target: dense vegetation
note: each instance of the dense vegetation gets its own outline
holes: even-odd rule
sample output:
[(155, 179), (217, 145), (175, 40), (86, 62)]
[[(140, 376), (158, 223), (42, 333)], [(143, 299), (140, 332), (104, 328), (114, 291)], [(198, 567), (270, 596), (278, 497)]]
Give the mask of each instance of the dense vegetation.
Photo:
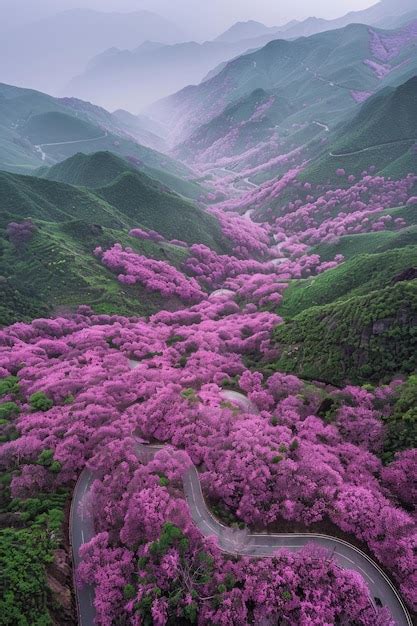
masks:
[[(141, 118), (122, 111), (112, 114), (88, 103), (0, 85), (0, 164), (10, 171), (0, 171), (0, 467), (2, 479), (0, 513), (1, 625), (40, 626), (74, 623), (67, 529), (69, 494), (77, 480), (70, 523), (77, 577), (87, 596), (98, 625), (156, 625), (352, 624), (359, 626), (393, 626), (388, 612), (395, 600), (382, 607), (370, 603), (369, 588), (356, 561), (347, 570), (344, 555), (307, 545), (299, 551), (258, 545), (251, 532), (314, 532), (341, 537), (364, 551), (385, 570), (410, 609), (417, 609), (415, 546), (417, 383), (417, 183), (415, 132), (417, 80), (396, 87), (416, 69), (417, 22), (404, 23), (392, 33), (359, 24), (294, 41), (277, 40), (220, 68), (201, 84), (185, 90), (153, 109), (168, 123), (179, 144), (172, 152), (188, 160), (207, 189), (199, 186), (187, 166), (137, 143), (136, 134), (159, 140), (143, 129)], [(198, 509), (199, 485), (212, 510), (228, 527), (218, 526), (210, 511)]]
[(319, 276), (299, 281), (293, 281), (285, 292), (279, 313), (285, 317), (292, 317), (311, 307), (327, 304), (342, 300), (347, 300), (356, 296), (369, 294), (395, 284), (404, 280), (417, 278), (417, 246), (407, 246), (375, 254), (361, 254)]
[[(1, 474), (0, 517), (1, 522), (0, 537), (0, 562), (2, 595), (0, 599), (0, 623), (7, 625), (18, 624), (24, 626), (30, 626), (34, 624), (45, 625), (54, 623), (49, 609), (54, 609), (46, 582), (46, 570), (54, 560), (54, 551), (64, 544), (63, 532), (64, 508), (68, 500), (68, 491), (60, 488), (54, 493), (36, 493), (30, 498), (13, 498), (10, 492), (10, 483), (19, 468), (17, 464)], [(0, 381), (0, 440), (3, 443), (14, 440), (19, 436), (13, 422), (20, 412), (21, 391), (17, 377), (9, 377)], [(50, 472), (59, 473), (60, 466), (52, 462), (46, 450), (38, 458), (37, 462), (40, 467), (46, 467)], [(34, 407), (43, 406), (39, 397), (34, 399)]]
[(347, 380), (357, 384), (369, 381), (387, 380), (401, 373), (410, 373), (417, 368), (417, 318), (416, 314), (417, 300), (417, 280), (402, 282), (368, 294), (352, 297), (344, 301), (311, 308), (306, 310), (276, 329), (274, 335), (280, 354), (274, 366), (278, 370), (296, 373), (302, 377), (323, 380), (338, 385)]
[[(0, 304), (0, 324), (8, 324), (18, 319), (28, 320), (67, 307), (71, 308), (83, 303), (90, 304), (98, 311), (117, 311), (126, 315), (151, 313), (160, 308), (163, 300), (157, 295), (147, 294), (139, 287), (119, 284), (92, 254), (97, 245), (108, 248), (118, 241), (152, 258), (167, 261), (177, 267), (188, 257), (185, 249), (168, 241), (175, 240), (204, 243), (218, 250), (227, 250), (229, 246), (217, 220), (170, 190), (109, 153), (102, 153), (91, 157), (77, 156), (51, 170), (51, 176), (91, 186), (99, 182), (103, 186), (99, 189), (90, 190), (65, 183), (0, 172), (0, 200), (2, 208), (0, 215), (0, 273), (4, 295)], [(8, 224), (31, 219), (35, 229), (27, 241), (13, 241), (8, 232)], [(157, 230), (166, 241), (142, 241), (128, 235), (129, 230), (135, 227)]]

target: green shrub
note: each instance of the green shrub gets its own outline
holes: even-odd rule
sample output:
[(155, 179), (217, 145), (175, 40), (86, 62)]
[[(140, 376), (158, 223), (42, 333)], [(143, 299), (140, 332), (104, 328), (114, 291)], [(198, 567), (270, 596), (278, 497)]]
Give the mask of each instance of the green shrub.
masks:
[(29, 402), (33, 410), (38, 411), (48, 411), (53, 405), (53, 401), (47, 397), (44, 392), (39, 391), (31, 395), (29, 399)]
[(0, 419), (4, 419), (6, 420), (11, 418), (14, 417), (19, 414), (20, 410), (17, 404), (13, 402), (8, 402), (0, 404)]
[(20, 391), (18, 378), (15, 376), (10, 376), (0, 380), (0, 397), (4, 395), (10, 394), (17, 395)]

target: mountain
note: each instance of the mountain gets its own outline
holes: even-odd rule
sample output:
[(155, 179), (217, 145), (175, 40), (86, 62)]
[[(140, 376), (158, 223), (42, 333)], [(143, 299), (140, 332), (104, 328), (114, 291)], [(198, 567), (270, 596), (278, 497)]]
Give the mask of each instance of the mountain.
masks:
[(98, 152), (88, 155), (79, 153), (68, 159), (53, 166), (42, 172), (42, 177), (53, 181), (66, 183), (80, 187), (95, 188), (101, 187), (110, 183), (118, 177), (127, 172), (135, 172), (135, 167), (126, 161), (109, 152)]
[(173, 43), (183, 40), (184, 34), (181, 29), (168, 20), (148, 11), (140, 11), (128, 13), (103, 12), (86, 9), (74, 9), (65, 11), (12, 28), (2, 36), (0, 44), (0, 73), (3, 81), (58, 93), (72, 77), (80, 72), (91, 57), (113, 46), (123, 46), (134, 47), (149, 39), (166, 43)]
[(326, 180), (330, 172), (342, 168), (352, 174), (357, 175), (372, 164), (376, 172), (386, 176), (400, 177), (417, 170), (417, 75), (396, 88), (387, 87), (365, 102), (356, 116), (339, 130), (323, 155), (304, 174), (311, 180)]
[(15, 217), (23, 219), (30, 217), (38, 219), (60, 221), (72, 219), (83, 219), (102, 226), (129, 229), (136, 226), (156, 230), (169, 239), (183, 239), (190, 243), (200, 242), (219, 249), (222, 239), (215, 219), (156, 180), (139, 171), (111, 153), (104, 152), (90, 155), (78, 154), (41, 173), (42, 177), (24, 176), (2, 173), (2, 206)]
[(415, 10), (415, 4), (414, 0), (381, 0), (367, 9), (356, 11), (352, 11), (341, 17), (330, 20), (314, 17), (313, 16), (301, 21), (294, 23), (290, 23), (279, 29), (279, 36), (288, 39), (295, 39), (299, 37), (308, 36), (323, 32), (342, 28), (350, 24), (359, 23), (390, 29), (399, 26), (403, 23), (399, 18), (402, 16)]
[(261, 23), (253, 20), (250, 20), (245, 22), (238, 22), (233, 25), (227, 30), (216, 38), (214, 41), (231, 43), (240, 41), (241, 40), (249, 39), (271, 34), (276, 34), (280, 30), (276, 27), (268, 27)]
[[(208, 41), (201, 44), (193, 41), (173, 45), (147, 44), (131, 50), (113, 48), (97, 56), (89, 62), (84, 72), (70, 81), (65, 91), (81, 98), (97, 102), (110, 109), (122, 108), (138, 111), (148, 106), (156, 100), (164, 97), (190, 84), (198, 84), (215, 66), (250, 50), (259, 48), (275, 37), (274, 31), (251, 38), (240, 39), (236, 41), (220, 40)], [(110, 90), (108, 86), (113, 82), (121, 86), (119, 90)]]
[[(387, 84), (399, 84), (417, 72), (417, 56), (415, 44), (417, 37), (417, 22), (412, 22), (395, 31), (386, 31), (361, 25), (351, 25), (339, 30), (331, 31), (293, 41), (277, 40), (270, 42), (260, 50), (242, 56), (229, 63), (219, 74), (197, 86), (190, 86), (150, 107), (148, 114), (173, 129), (171, 139), (176, 142), (187, 137), (199, 126), (208, 122), (221, 113), (227, 106), (260, 88), (285, 97), (291, 102), (294, 112), (287, 122), (293, 124), (316, 120), (330, 126), (334, 125), (354, 110), (356, 104)], [(390, 52), (384, 54), (385, 46), (390, 46)]]
[(131, 160), (134, 165), (185, 195), (196, 198), (203, 193), (201, 189), (187, 180), (194, 175), (189, 169), (168, 156), (138, 143), (137, 137), (149, 138), (150, 131), (142, 129), (140, 119), (128, 114), (119, 114), (113, 115), (100, 107), (72, 98), (58, 99), (36, 91), (0, 84), (0, 169), (20, 173), (30, 173), (41, 166), (50, 166), (79, 152), (90, 153), (100, 151), (109, 151)]
[(125, 131), (129, 133), (141, 144), (154, 149), (155, 150), (164, 151), (166, 148), (165, 142), (163, 138), (165, 131), (159, 124), (154, 123), (143, 115), (134, 115), (127, 111), (122, 109), (118, 109), (112, 113), (112, 117), (120, 123)]
[[(155, 294), (149, 294), (139, 287), (120, 284), (92, 253), (100, 245), (107, 249), (117, 242), (151, 258), (166, 260), (180, 269), (187, 256), (186, 249), (164, 242), (142, 241), (128, 235), (129, 230), (135, 227), (159, 231), (167, 240), (178, 239), (192, 243), (202, 243), (220, 252), (230, 251), (217, 219), (108, 152), (95, 155), (77, 155), (45, 172), (43, 178), (0, 172), (0, 280), (3, 294), (0, 306), (0, 325), (11, 323), (15, 320), (47, 315), (88, 303), (100, 312), (117, 312), (128, 315), (146, 315), (163, 307), (178, 306), (179, 302), (170, 302)], [(30, 242), (16, 250), (7, 237), (6, 228), (10, 222), (29, 219), (35, 224), (36, 230)], [(52, 179), (85, 185), (79, 187)]]

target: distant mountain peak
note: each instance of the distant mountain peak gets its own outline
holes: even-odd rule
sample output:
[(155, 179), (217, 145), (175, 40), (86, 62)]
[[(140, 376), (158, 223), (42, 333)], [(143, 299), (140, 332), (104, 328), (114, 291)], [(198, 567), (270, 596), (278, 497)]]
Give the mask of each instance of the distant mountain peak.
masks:
[(268, 27), (263, 23), (253, 20), (249, 20), (247, 21), (240, 21), (235, 23), (231, 27), (216, 38), (215, 41), (227, 43), (231, 43), (243, 40), (255, 38), (279, 30), (278, 27)]

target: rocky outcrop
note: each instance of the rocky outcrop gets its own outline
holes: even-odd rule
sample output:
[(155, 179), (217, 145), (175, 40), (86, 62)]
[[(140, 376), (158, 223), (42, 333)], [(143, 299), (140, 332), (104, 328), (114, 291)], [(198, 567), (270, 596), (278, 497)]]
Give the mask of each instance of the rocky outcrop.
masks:
[(47, 586), (50, 592), (51, 600), (49, 603), (51, 616), (53, 623), (58, 626), (72, 626), (77, 624), (77, 620), (74, 605), (72, 587), (72, 573), (71, 562), (68, 553), (61, 548), (54, 551), (54, 560), (48, 567), (46, 573)]

